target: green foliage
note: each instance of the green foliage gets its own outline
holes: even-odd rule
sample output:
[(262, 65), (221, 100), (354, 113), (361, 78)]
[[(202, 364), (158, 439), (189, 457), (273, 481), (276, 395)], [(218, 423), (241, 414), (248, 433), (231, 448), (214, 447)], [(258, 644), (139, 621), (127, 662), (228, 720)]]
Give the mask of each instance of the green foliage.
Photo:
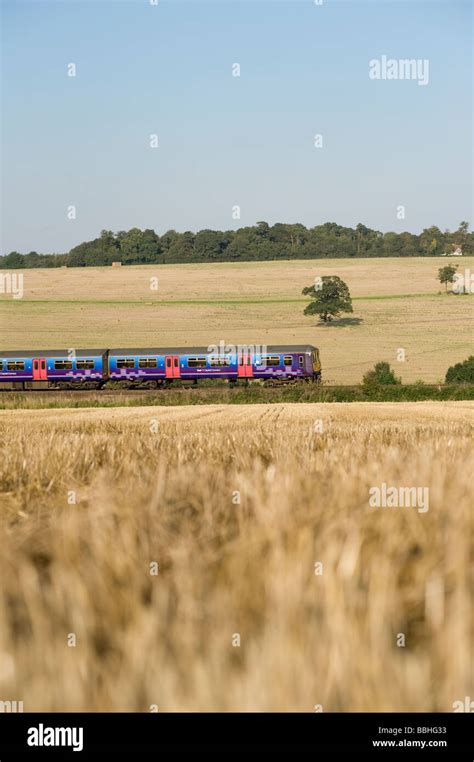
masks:
[(166, 261), (170, 263), (175, 262), (180, 262), (193, 261), (195, 235), (191, 231), (186, 231), (185, 233), (176, 235), (173, 240), (166, 254)]
[(440, 283), (444, 283), (447, 292), (447, 284), (452, 282), (453, 284), (457, 269), (457, 264), (456, 266), (452, 265), (447, 265), (438, 269), (438, 279)]
[[(137, 228), (132, 228), (130, 231), (117, 234), (117, 238), (119, 245), (120, 256), (116, 258), (124, 264), (139, 264), (154, 263), (162, 251), (158, 235), (153, 230), (149, 229), (142, 231)], [(109, 240), (109, 246), (113, 254), (114, 250), (113, 242)]]
[(161, 406), (221, 404), (250, 404), (296, 402), (345, 402), (378, 401), (405, 402), (403, 401), (474, 400), (474, 384), (428, 385), (410, 384), (412, 385), (338, 386), (328, 387), (323, 385), (303, 384), (288, 387), (270, 388), (254, 385), (247, 387), (241, 386), (231, 389), (222, 386), (214, 388), (200, 386), (186, 389), (171, 389), (134, 396), (120, 394), (103, 396), (100, 392), (93, 392), (85, 396), (70, 394), (66, 396), (49, 392), (41, 395), (36, 392), (30, 394), (0, 393), (0, 409), (67, 408)]
[(2, 268), (17, 269), (26, 267), (26, 256), (23, 255), (15, 251), (12, 251), (6, 256), (2, 258), (1, 264)]
[(302, 290), (303, 295), (309, 295), (312, 301), (307, 306), (304, 311), (304, 315), (313, 315), (318, 314), (324, 322), (330, 321), (335, 317), (342, 313), (353, 313), (352, 302), (348, 286), (342, 279), (337, 276), (323, 276), (319, 281), (317, 285), (306, 287)]
[(375, 364), (374, 369), (366, 373), (363, 378), (363, 383), (364, 387), (395, 385), (401, 385), (401, 380), (397, 377), (396, 377), (388, 362), (381, 361)]
[(103, 230), (98, 238), (93, 241), (80, 244), (72, 249), (69, 253), (66, 264), (71, 267), (109, 265), (114, 261), (121, 261), (121, 257), (120, 246), (118, 238), (110, 231)]
[(468, 231), (469, 224), (463, 220), (455, 232), (442, 231), (436, 226), (427, 227), (419, 236), (408, 232), (382, 232), (371, 229), (360, 223), (354, 229), (329, 222), (310, 228), (298, 223), (294, 224), (278, 223), (271, 225), (264, 221), (258, 221), (256, 225), (225, 231), (204, 229), (196, 233), (188, 231), (181, 233), (171, 229), (160, 236), (153, 230), (133, 228), (128, 231), (112, 232), (104, 229), (97, 239), (81, 243), (66, 254), (21, 254), (15, 251), (0, 259), (0, 268), (55, 267), (66, 264), (71, 267), (108, 265), (115, 260), (128, 264), (179, 262), (245, 261), (286, 259), (437, 256), (456, 245), (461, 245), (465, 255), (474, 255), (474, 233)]
[(467, 383), (474, 384), (474, 355), (472, 355), (466, 360), (456, 364), (448, 369), (446, 376), (446, 383)]

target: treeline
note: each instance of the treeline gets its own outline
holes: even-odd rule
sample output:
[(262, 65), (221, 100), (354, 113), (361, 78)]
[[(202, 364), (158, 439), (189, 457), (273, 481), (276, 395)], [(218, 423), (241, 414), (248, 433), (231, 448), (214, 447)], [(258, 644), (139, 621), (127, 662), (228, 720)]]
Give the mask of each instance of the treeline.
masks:
[(79, 244), (64, 254), (40, 254), (34, 251), (24, 255), (14, 251), (0, 259), (0, 268), (75, 267), (109, 265), (115, 261), (128, 264), (242, 261), (288, 259), (394, 257), (439, 256), (460, 246), (466, 256), (474, 254), (474, 233), (469, 231), (469, 223), (462, 221), (455, 232), (443, 231), (435, 226), (424, 229), (421, 234), (387, 232), (383, 233), (360, 224), (353, 228), (327, 223), (310, 228), (300, 224), (269, 224), (262, 221), (253, 226), (227, 231), (202, 230), (196, 233), (188, 231), (181, 233), (171, 230), (160, 236), (152, 229), (141, 230), (137, 228), (116, 232), (103, 230), (97, 239)]

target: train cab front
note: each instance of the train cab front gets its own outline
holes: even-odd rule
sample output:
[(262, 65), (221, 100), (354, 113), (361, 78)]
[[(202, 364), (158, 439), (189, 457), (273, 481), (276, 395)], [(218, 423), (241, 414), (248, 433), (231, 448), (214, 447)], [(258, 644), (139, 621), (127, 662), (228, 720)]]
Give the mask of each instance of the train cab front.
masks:
[(314, 348), (312, 352), (312, 372), (313, 380), (317, 382), (321, 382), (322, 378), (322, 369), (319, 352), (319, 349)]

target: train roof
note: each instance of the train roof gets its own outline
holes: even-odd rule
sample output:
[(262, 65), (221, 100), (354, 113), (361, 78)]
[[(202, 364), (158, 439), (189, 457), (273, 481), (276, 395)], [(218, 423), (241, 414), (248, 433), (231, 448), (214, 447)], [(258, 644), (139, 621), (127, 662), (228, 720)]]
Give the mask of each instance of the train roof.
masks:
[[(126, 356), (151, 355), (192, 354), (201, 355), (210, 353), (210, 346), (216, 345), (209, 345), (205, 347), (166, 347), (144, 348), (124, 348), (102, 349), (75, 349), (75, 356), (80, 358), (104, 356), (108, 351), (110, 356)], [(71, 349), (62, 349), (24, 350), (0, 351), (0, 359), (15, 358), (24, 358), (55, 357), (62, 358), (70, 356)], [(237, 348), (253, 347), (265, 353), (309, 353), (317, 348), (312, 345), (279, 345), (239, 344)], [(220, 351), (220, 345), (217, 350)]]
[[(191, 347), (131, 348), (114, 348), (109, 351), (109, 356), (118, 356), (151, 355), (194, 354), (198, 355), (209, 354), (212, 350), (209, 348), (217, 345), (207, 345), (209, 346)], [(279, 345), (249, 344), (230, 345), (234, 348), (254, 347), (261, 351), (263, 350), (265, 354), (272, 353), (309, 353), (317, 348), (312, 345)], [(218, 353), (221, 347), (218, 344)]]
[[(11, 358), (37, 358), (44, 357), (48, 358), (61, 357), (59, 358), (69, 357), (71, 353), (71, 349), (49, 350), (21, 350), (1, 351), (0, 354), (0, 359)], [(105, 349), (74, 349), (75, 356), (80, 358), (89, 357), (96, 357), (103, 356), (109, 350)]]

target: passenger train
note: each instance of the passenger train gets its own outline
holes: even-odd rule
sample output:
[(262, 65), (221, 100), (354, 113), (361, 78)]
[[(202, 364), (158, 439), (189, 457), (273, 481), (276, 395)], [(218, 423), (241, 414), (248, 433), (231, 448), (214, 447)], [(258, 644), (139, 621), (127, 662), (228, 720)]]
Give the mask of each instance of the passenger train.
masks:
[(255, 379), (271, 385), (301, 380), (321, 381), (321, 365), (318, 348), (311, 345), (286, 345), (282, 346), (250, 346), (230, 348), (230, 351), (209, 351), (209, 347), (128, 348), (108, 349), (27, 351), (23, 350), (0, 352), (0, 390), (69, 389), (102, 388), (107, 381), (121, 382), (121, 386), (132, 388), (150, 388), (166, 387), (179, 380), (195, 383), (201, 379), (221, 378), (232, 384), (241, 379)]

